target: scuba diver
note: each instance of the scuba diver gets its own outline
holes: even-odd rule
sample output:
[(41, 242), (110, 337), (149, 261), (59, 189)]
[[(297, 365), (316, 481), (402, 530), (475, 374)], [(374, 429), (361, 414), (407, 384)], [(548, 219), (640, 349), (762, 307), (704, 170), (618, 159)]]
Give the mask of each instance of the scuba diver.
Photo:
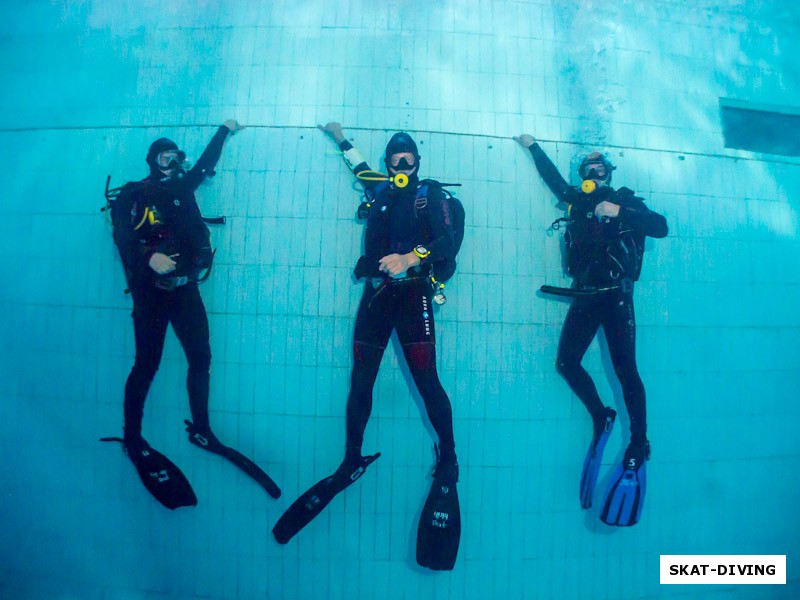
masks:
[(600, 519), (608, 525), (629, 526), (636, 524), (641, 516), (646, 486), (645, 462), (650, 458), (650, 445), (647, 438), (645, 390), (636, 365), (633, 284), (639, 277), (643, 257), (645, 237), (663, 238), (669, 233), (665, 218), (647, 208), (631, 189), (623, 187), (615, 190), (610, 186), (613, 166), (601, 153), (593, 152), (583, 158), (578, 171), (583, 182), (580, 187), (570, 186), (531, 135), (523, 134), (513, 139), (530, 151), (540, 176), (558, 199), (569, 206), (568, 218), (554, 221), (554, 230), (566, 221), (565, 243), (567, 272), (573, 277), (574, 287), (569, 289), (543, 286), (542, 292), (574, 298), (564, 323), (558, 347), (557, 368), (592, 416), (594, 431), (581, 474), (580, 499), (583, 508), (590, 508), (604, 449), (614, 424), (616, 412), (601, 401), (591, 377), (580, 363), (600, 325), (604, 330), (615, 372), (620, 382), (630, 420), (631, 438), (622, 463), (615, 471), (600, 514)]
[(418, 178), (420, 156), (415, 141), (406, 133), (394, 133), (385, 150), (384, 162), (389, 175), (370, 170), (360, 152), (345, 139), (340, 123), (331, 122), (320, 128), (339, 146), (346, 164), (363, 183), (367, 199), (359, 208), (359, 218), (366, 219), (365, 252), (355, 267), (356, 279), (365, 278), (366, 282), (355, 323), (351, 382), (346, 411), (346, 450), (344, 459), (335, 473), (319, 482), (302, 495), (284, 514), (273, 529), (277, 542), (286, 543), (324, 509), (332, 499), (359, 478), (381, 454), (362, 456), (363, 435), (372, 409), (373, 389), (384, 352), (393, 330), (397, 332), (408, 367), (424, 402), (429, 419), (438, 436), (437, 457), (432, 486), (418, 527), (417, 560), (420, 565), (436, 570), (452, 570), (456, 558), (460, 535), (460, 512), (456, 489), (459, 471), (455, 449), (451, 404), (437, 374), (431, 272), (456, 255), (451, 213), (451, 200), (438, 182)]
[(196, 505), (197, 499), (189, 483), (178, 467), (150, 446), (141, 435), (145, 400), (161, 360), (167, 328), (170, 322), (188, 359), (187, 384), (192, 421), (185, 421), (191, 443), (228, 459), (254, 479), (273, 497), (281, 495), (278, 486), (253, 462), (218, 440), (210, 428), (208, 404), (211, 355), (207, 314), (197, 284), (208, 277), (214, 256), (209, 231), (199, 210), (194, 192), (206, 177), (212, 177), (227, 136), (244, 128), (234, 120), (227, 120), (218, 130), (195, 165), (191, 169), (185, 153), (171, 140), (162, 137), (151, 144), (145, 159), (151, 173), (144, 179), (107, 192), (115, 242), (121, 258), (132, 299), (136, 351), (134, 364), (126, 383), (124, 397), (124, 434), (122, 438), (106, 438), (102, 441), (120, 441), (148, 491), (167, 508)]

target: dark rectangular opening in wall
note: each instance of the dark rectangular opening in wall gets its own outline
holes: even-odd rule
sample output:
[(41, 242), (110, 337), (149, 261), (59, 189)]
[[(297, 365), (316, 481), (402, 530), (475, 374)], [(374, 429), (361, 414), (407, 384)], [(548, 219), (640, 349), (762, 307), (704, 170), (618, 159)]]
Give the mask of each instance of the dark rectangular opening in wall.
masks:
[(747, 150), (755, 152), (794, 156), (800, 156), (800, 108), (778, 107), (720, 98), (720, 110), (726, 147)]

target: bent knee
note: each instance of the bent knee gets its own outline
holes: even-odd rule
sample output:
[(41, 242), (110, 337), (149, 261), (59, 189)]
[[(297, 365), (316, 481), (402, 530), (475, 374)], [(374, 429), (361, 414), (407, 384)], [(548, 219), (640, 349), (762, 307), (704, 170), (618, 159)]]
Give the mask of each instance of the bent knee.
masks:
[(152, 381), (155, 376), (159, 366), (158, 362), (150, 360), (136, 360), (132, 369), (131, 375), (139, 380), (144, 379)]
[(573, 372), (580, 367), (580, 362), (576, 359), (569, 357), (562, 356), (557, 358), (556, 363), (556, 370), (562, 375), (566, 375)]

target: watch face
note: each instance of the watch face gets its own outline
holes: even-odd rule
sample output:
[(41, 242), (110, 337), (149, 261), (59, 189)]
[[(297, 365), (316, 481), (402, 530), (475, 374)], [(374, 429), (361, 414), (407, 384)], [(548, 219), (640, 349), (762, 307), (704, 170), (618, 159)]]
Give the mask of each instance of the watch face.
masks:
[(429, 254), (429, 251), (423, 246), (417, 246), (416, 249), (417, 253), (420, 254), (425, 255)]

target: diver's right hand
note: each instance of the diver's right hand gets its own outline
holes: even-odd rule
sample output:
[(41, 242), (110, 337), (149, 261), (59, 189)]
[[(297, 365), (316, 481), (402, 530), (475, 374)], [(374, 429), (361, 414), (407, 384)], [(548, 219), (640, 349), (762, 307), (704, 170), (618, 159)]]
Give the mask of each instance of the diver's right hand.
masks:
[(234, 134), (241, 130), (245, 128), (245, 126), (241, 125), (234, 119), (228, 119), (222, 124), (229, 129), (229, 134)]
[(330, 122), (325, 125), (326, 126), (320, 125), (316, 127), (328, 135), (338, 144), (345, 140), (341, 124), (338, 122)]
[(515, 136), (512, 138), (516, 141), (522, 146), (527, 149), (535, 143), (535, 140), (533, 136), (528, 134), (520, 134), (519, 136)]
[(148, 263), (151, 269), (160, 275), (165, 275), (175, 270), (177, 263), (171, 259), (180, 255), (176, 254), (169, 256), (162, 253), (156, 252), (150, 258)]

